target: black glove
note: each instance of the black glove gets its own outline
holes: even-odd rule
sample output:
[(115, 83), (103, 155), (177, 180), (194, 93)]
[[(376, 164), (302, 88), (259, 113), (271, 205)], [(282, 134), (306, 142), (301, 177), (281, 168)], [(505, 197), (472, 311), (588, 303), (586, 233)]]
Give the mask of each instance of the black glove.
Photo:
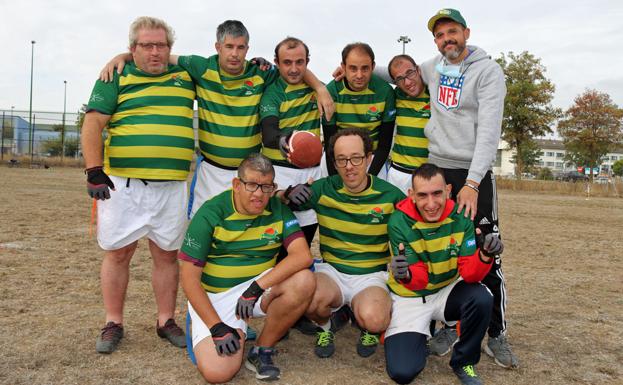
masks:
[(268, 61), (265, 59), (261, 57), (255, 57), (250, 60), (251, 64), (253, 64), (257, 66), (262, 70), (267, 70), (271, 68), (272, 64)]
[(279, 137), (278, 147), (282, 155), (287, 159), (290, 150), (288, 145), (291, 134), (283, 136)]
[(299, 184), (294, 186), (290, 186), (285, 190), (284, 195), (288, 200), (298, 206), (305, 204), (312, 196), (312, 190), (310, 184), (304, 183), (306, 184)]
[(409, 263), (407, 261), (407, 256), (406, 258), (404, 247), (401, 242), (399, 245), (399, 251), (397, 255), (392, 256), (390, 266), (391, 271), (393, 276), (396, 281), (401, 282), (409, 281), (410, 279)]
[(502, 241), (497, 234), (491, 233), (485, 235), (481, 233), (476, 235), (476, 239), (477, 247), (481, 250), (482, 254), (488, 257), (495, 257), (503, 252), (504, 246)]
[(101, 166), (97, 166), (84, 170), (87, 175), (87, 191), (90, 197), (100, 200), (110, 199), (110, 193), (109, 188), (113, 190), (116, 188), (110, 178), (104, 173)]
[(235, 315), (240, 319), (246, 320), (247, 319), (252, 318), (253, 313), (253, 309), (256, 303), (263, 293), (265, 291), (257, 283), (256, 281), (253, 281), (251, 285), (247, 288), (239, 298), (236, 306), (236, 310)]
[(240, 337), (237, 331), (233, 328), (222, 322), (220, 322), (209, 328), (217, 352), (219, 356), (227, 355), (231, 355), (237, 352), (240, 348)]

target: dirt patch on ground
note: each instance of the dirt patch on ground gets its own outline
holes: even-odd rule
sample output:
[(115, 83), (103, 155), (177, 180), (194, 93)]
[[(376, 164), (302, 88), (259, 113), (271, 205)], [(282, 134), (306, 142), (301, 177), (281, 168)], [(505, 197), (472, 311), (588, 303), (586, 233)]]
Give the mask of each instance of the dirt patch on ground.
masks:
[[(94, 351), (95, 339), (104, 320), (99, 287), (99, 270), (102, 253), (88, 231), (91, 204), (85, 192), (84, 175), (80, 169), (22, 169), (1, 167), (0, 172), (0, 339), (0, 384), (203, 384), (202, 380), (184, 352), (163, 342), (155, 335), (155, 308), (150, 281), (151, 264), (145, 242), (141, 243), (132, 263), (125, 315), (126, 335), (118, 351), (107, 357)], [(509, 336), (522, 367), (511, 372), (498, 367), (484, 354), (478, 369), (487, 384), (621, 384), (623, 356), (623, 256), (623, 200), (612, 198), (585, 199), (577, 196), (543, 195), (502, 190), (500, 194), (501, 227), (506, 246), (503, 264), (509, 291)], [(335, 357), (325, 360), (317, 359), (312, 352), (314, 339), (293, 331), (288, 340), (279, 344), (280, 354), (275, 358), (283, 373), (281, 384), (392, 384), (386, 374), (382, 349), (369, 359), (362, 359), (354, 352), (358, 332), (349, 327), (337, 334)], [(426, 368), (414, 384), (457, 384), (448, 365), (448, 358), (431, 357)], [(256, 384), (251, 372), (243, 368), (232, 383)], [(178, 323), (184, 323), (185, 301), (181, 292), (178, 301)]]

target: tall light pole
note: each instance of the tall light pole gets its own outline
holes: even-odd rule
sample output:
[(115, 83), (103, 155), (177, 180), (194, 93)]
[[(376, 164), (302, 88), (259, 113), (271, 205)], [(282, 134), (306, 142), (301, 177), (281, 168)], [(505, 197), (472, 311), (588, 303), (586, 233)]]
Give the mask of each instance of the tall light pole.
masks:
[(31, 42), (31, 69), (30, 90), (30, 94), (29, 117), (29, 140), (30, 154), (32, 159), (34, 147), (32, 141), (33, 137), (32, 112), (32, 104), (33, 82), (33, 75), (34, 53), (34, 46), (36, 42), (33, 39)]
[(402, 54), (405, 54), (405, 46), (406, 44), (411, 42), (411, 40), (408, 36), (404, 35), (406, 36), (400, 36), (397, 41), (400, 43), (402, 43)]
[(65, 146), (64, 148), (65, 142), (65, 128), (66, 106), (66, 100), (67, 82), (68, 81), (64, 80), (64, 103), (62, 119), (61, 143), (61, 165), (63, 161)]

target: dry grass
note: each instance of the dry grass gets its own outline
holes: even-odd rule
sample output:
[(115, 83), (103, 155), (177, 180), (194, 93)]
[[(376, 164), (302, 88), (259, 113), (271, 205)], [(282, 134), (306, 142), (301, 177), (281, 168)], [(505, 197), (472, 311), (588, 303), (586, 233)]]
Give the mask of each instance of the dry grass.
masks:
[[(571, 195), (587, 197), (623, 197), (623, 182), (620, 178), (616, 179), (614, 183), (602, 184), (595, 183), (575, 182), (550, 181), (544, 180), (521, 180), (501, 178), (497, 178), (496, 183), (499, 189), (509, 189), (507, 190), (563, 195)], [(588, 190), (590, 185), (590, 195)]]
[[(184, 352), (161, 341), (154, 333), (155, 307), (150, 282), (151, 265), (145, 243), (141, 243), (132, 263), (126, 310), (126, 335), (118, 351), (107, 357), (94, 352), (95, 339), (103, 320), (98, 274), (102, 253), (88, 233), (90, 202), (86, 196), (82, 171), (74, 168), (33, 169), (0, 167), (0, 296), (0, 352), (0, 384), (204, 384)], [(579, 196), (529, 193), (502, 189), (500, 193), (501, 222), (507, 248), (503, 258), (510, 296), (508, 311), (510, 339), (521, 362), (520, 370), (508, 371), (498, 367), (484, 354), (478, 368), (486, 383), (506, 385), (539, 384), (621, 384), (623, 355), (623, 298), (621, 294), (622, 256), (623, 200), (608, 198), (585, 199)], [(382, 349), (369, 359), (359, 358), (355, 352), (356, 331), (347, 327), (337, 335), (337, 351), (333, 359), (323, 360), (314, 357), (312, 350), (313, 338), (292, 332), (289, 340), (280, 344), (277, 361), (283, 372), (282, 384), (392, 384), (385, 373)], [(444, 358), (431, 357), (424, 371), (414, 384), (457, 384)], [(248, 370), (242, 369), (232, 384), (257, 384)], [(185, 311), (183, 295), (179, 294), (178, 322), (182, 322)]]
[(31, 162), (31, 157), (26, 155), (18, 156), (13, 156), (5, 154), (4, 159), (4, 165), (9, 165), (11, 159), (17, 160), (19, 162), (14, 167), (21, 168), (44, 168), (45, 166), (52, 167), (75, 167), (84, 168), (84, 161), (82, 158), (76, 159), (72, 157), (63, 157), (62, 160), (60, 156), (52, 157), (43, 157), (35, 156)]

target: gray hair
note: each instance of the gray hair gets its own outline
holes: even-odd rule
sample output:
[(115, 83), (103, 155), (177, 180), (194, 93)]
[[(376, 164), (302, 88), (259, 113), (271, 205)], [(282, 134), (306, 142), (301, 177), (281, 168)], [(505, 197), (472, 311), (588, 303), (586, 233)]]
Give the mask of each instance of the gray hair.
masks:
[(260, 172), (263, 175), (271, 174), (274, 178), (275, 171), (271, 161), (265, 156), (259, 153), (252, 153), (245, 158), (241, 163), (239, 167), (237, 172), (238, 178), (244, 178), (248, 169), (249, 170)]
[(226, 35), (232, 36), (233, 38), (244, 37), (247, 43), (249, 42), (249, 34), (246, 28), (243, 23), (237, 20), (227, 20), (221, 24), (217, 28), (216, 37), (218, 43), (223, 43)]
[(172, 47), (175, 40), (175, 34), (173, 30), (167, 23), (160, 19), (146, 16), (143, 16), (138, 18), (131, 24), (129, 34), (129, 43), (130, 47), (135, 47), (137, 43), (138, 38), (138, 34), (141, 29), (146, 29), (151, 30), (158, 29), (162, 29), (165, 31), (168, 45)]

